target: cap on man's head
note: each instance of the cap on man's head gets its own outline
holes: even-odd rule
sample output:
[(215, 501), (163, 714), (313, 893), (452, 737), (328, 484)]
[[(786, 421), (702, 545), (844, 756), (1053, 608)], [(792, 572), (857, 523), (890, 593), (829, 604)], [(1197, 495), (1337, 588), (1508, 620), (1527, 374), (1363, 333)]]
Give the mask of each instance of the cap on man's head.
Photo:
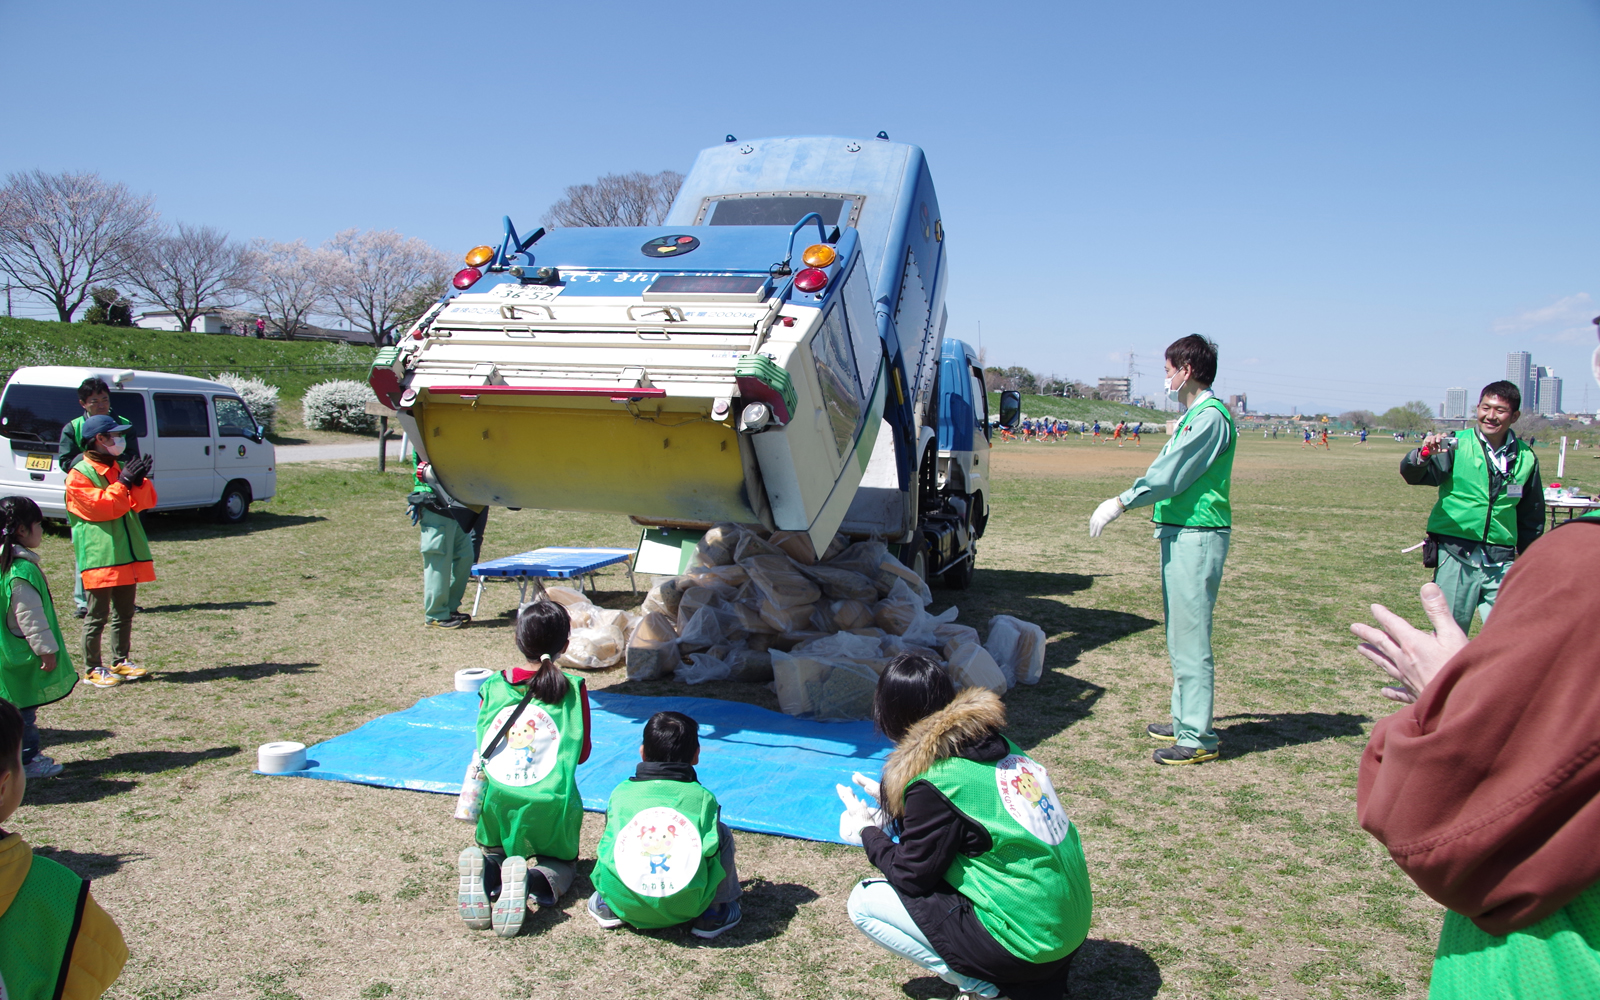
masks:
[(87, 418), (83, 423), (81, 433), (84, 440), (88, 441), (101, 434), (125, 434), (129, 425), (120, 423), (113, 417), (109, 415), (96, 415)]

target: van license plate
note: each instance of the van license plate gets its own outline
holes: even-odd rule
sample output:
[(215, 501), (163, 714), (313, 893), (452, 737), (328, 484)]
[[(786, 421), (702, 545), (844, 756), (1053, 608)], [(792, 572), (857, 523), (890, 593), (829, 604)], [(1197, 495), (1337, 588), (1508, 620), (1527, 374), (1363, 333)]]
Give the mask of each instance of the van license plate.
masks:
[(54, 466), (55, 456), (46, 454), (30, 454), (26, 458), (26, 469), (32, 471), (50, 471)]

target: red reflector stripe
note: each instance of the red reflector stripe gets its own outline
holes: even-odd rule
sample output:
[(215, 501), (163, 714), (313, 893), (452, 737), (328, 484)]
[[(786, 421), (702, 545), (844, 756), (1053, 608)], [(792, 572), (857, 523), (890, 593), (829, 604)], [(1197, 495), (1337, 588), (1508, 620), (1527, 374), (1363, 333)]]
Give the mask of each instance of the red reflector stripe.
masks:
[(667, 396), (666, 390), (658, 387), (642, 388), (628, 388), (592, 386), (536, 387), (491, 385), (472, 385), (468, 386), (423, 386), (430, 394), (464, 396), (496, 395), (598, 396), (602, 396), (618, 400), (660, 397)]

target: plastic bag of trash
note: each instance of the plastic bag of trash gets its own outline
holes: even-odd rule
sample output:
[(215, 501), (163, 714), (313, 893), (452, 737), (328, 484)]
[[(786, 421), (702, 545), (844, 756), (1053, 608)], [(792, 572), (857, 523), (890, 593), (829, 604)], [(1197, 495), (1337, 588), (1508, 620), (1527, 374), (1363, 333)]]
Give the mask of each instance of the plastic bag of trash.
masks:
[(765, 682), (773, 680), (771, 653), (765, 648), (755, 649), (742, 642), (729, 647), (717, 657), (729, 665), (730, 671), (728, 680), (740, 682)]
[(959, 647), (950, 658), (948, 667), (952, 680), (960, 687), (981, 687), (989, 689), (998, 695), (1004, 695), (1008, 689), (1006, 679), (1000, 668), (984, 647), (973, 642)]
[(708, 530), (698, 544), (695, 555), (691, 561), (694, 566), (724, 566), (734, 562), (736, 548), (743, 530), (737, 525), (730, 523), (718, 523)]
[(824, 594), (830, 598), (840, 600), (855, 600), (873, 603), (880, 597), (874, 581), (851, 570), (822, 565), (798, 567), (806, 576), (820, 585)]
[(813, 544), (808, 533), (801, 531), (780, 531), (774, 533), (769, 540), (771, 545), (782, 551), (797, 563), (808, 566), (815, 564), (818, 560)]
[(996, 615), (990, 621), (990, 630), (985, 646), (1003, 670), (1009, 669), (1014, 675), (1017, 682), (1033, 685), (1041, 679), (1047, 638), (1041, 626), (1006, 615)]
[(798, 645), (810, 640), (823, 637), (826, 633), (805, 629), (768, 636), (768, 644), (770, 649), (778, 651), (788, 652), (792, 650)]
[(920, 609), (918, 615), (903, 634), (903, 638), (909, 643), (932, 649), (942, 649), (942, 643), (936, 631), (940, 626), (953, 623), (959, 613), (959, 609), (954, 606), (946, 609), (938, 615), (932, 615)]
[(822, 636), (808, 640), (793, 650), (794, 655), (802, 654), (815, 658), (842, 658), (862, 660), (875, 659), (878, 654), (878, 640), (874, 638), (858, 636), (845, 632)]
[(744, 561), (743, 566), (749, 572), (751, 580), (761, 591), (767, 603), (777, 608), (787, 608), (813, 604), (821, 597), (821, 591), (812, 581), (802, 574), (788, 557), (779, 554), (753, 556)]
[(904, 635), (911, 626), (916, 623), (922, 612), (923, 605), (918, 597), (914, 595), (904, 581), (897, 578), (889, 594), (874, 607), (874, 621), (877, 626), (894, 635)]
[(871, 627), (874, 622), (874, 612), (872, 606), (860, 600), (835, 600), (826, 605), (834, 628), (843, 631)]
[(670, 577), (659, 582), (652, 587), (642, 605), (644, 613), (659, 612), (676, 619), (683, 592), (691, 586), (688, 577)]
[(893, 557), (886, 555), (880, 565), (874, 581), (880, 593), (886, 595), (891, 590), (896, 579), (903, 580), (915, 595), (919, 597), (924, 607), (931, 603), (933, 598), (927, 583), (912, 570)]
[(852, 571), (872, 580), (877, 577), (882, 562), (887, 556), (887, 547), (884, 542), (876, 540), (853, 543), (832, 558), (825, 560), (825, 564), (834, 568)]
[(685, 591), (680, 601), (677, 621), (681, 624), (685, 622), (703, 607), (710, 605), (721, 607), (731, 607), (731, 601), (738, 593), (733, 587), (723, 584), (713, 584), (706, 586), (695, 587)]
[(675, 680), (691, 685), (713, 681), (728, 680), (733, 669), (729, 663), (712, 655), (708, 652), (698, 652), (690, 655), (690, 663), (677, 667)]
[(781, 712), (791, 715), (813, 715), (820, 719), (859, 719), (870, 717), (877, 676), (870, 667), (847, 659), (837, 659), (773, 652), (772, 657), (775, 686)]
[(704, 586), (715, 584), (723, 584), (738, 588), (748, 581), (748, 573), (736, 563), (723, 566), (700, 567), (693, 569), (687, 574), (687, 578), (695, 585)]
[(568, 587), (552, 586), (544, 589), (546, 598), (565, 607), (568, 613), (572, 628), (584, 628), (591, 626), (591, 615), (594, 607), (587, 597), (579, 591)]
[(591, 614), (591, 627), (597, 628), (604, 627), (612, 627), (622, 630), (626, 630), (628, 615), (626, 611), (610, 609), (595, 606)]
[(649, 613), (639, 624), (628, 644), (626, 654), (627, 674), (628, 680), (654, 680), (673, 674), (678, 664), (677, 637), (672, 621), (660, 613)]
[(844, 533), (840, 532), (835, 534), (826, 549), (818, 558), (817, 562), (826, 562), (837, 557), (852, 543)]
[(781, 556), (785, 555), (783, 551), (768, 541), (746, 530), (741, 536), (735, 550), (735, 564), (743, 564), (749, 559), (756, 556)]
[(780, 608), (764, 598), (759, 610), (759, 615), (767, 624), (780, 633), (793, 633), (809, 628), (815, 604), (804, 604), (792, 607)]
[(626, 651), (626, 642), (622, 629), (610, 624), (571, 630), (566, 648), (557, 661), (559, 667), (589, 670), (608, 669), (621, 663)]
[(941, 651), (947, 660), (957, 648), (970, 642), (981, 643), (981, 639), (977, 630), (969, 626), (949, 622), (937, 625), (933, 630)]
[(823, 683), (817, 699), (816, 714), (817, 719), (835, 719), (844, 720), (871, 718), (878, 674), (869, 666), (848, 661), (836, 660)]
[(731, 607), (706, 605), (697, 610), (680, 629), (679, 640), (680, 649), (685, 653), (700, 651), (743, 638), (745, 633), (739, 627), (739, 617)]
[(747, 633), (756, 634), (760, 633), (773, 634), (781, 630), (775, 627), (762, 617), (759, 603), (753, 606), (743, 603), (735, 603), (732, 609), (738, 620), (740, 630)]

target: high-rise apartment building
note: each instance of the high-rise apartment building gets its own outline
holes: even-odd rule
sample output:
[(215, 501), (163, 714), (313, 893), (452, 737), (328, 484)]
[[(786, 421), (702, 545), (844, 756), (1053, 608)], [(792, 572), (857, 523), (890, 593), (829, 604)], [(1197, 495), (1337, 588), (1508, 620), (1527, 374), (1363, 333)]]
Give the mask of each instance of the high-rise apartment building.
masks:
[(1532, 412), (1532, 395), (1537, 393), (1537, 384), (1534, 379), (1533, 365), (1530, 352), (1521, 351), (1508, 353), (1505, 379), (1516, 386), (1523, 397), (1522, 410)]
[(1444, 406), (1441, 414), (1444, 419), (1465, 419), (1467, 415), (1467, 390), (1463, 387), (1447, 388)]
[[(1551, 416), (1562, 412), (1562, 379), (1555, 376), (1553, 370), (1541, 367), (1538, 380), (1535, 412), (1544, 416)], [(1524, 410), (1529, 407), (1524, 403)]]

